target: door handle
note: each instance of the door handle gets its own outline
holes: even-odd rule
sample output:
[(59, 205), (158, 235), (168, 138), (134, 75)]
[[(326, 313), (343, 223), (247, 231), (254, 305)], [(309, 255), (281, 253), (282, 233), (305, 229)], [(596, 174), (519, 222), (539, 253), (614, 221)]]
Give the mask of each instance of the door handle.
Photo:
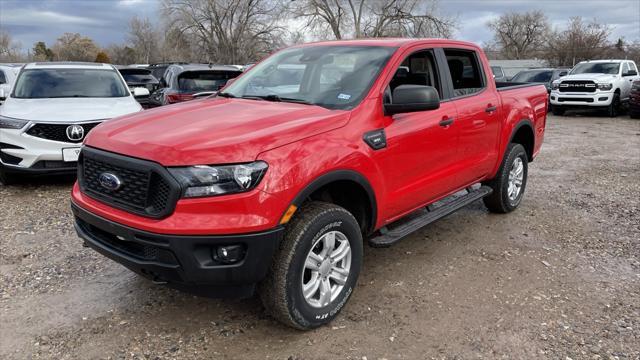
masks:
[(440, 126), (446, 127), (450, 125), (454, 122), (455, 119), (452, 117), (448, 117), (447, 119), (446, 115), (439, 123)]
[(497, 110), (497, 107), (496, 106), (488, 105), (486, 109), (485, 107), (485, 112), (489, 113), (493, 112)]

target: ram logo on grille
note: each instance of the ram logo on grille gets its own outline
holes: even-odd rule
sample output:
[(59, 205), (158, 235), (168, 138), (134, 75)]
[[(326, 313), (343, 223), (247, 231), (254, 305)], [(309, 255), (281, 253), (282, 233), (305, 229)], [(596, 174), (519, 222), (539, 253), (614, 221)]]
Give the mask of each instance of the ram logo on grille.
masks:
[(113, 174), (108, 172), (105, 172), (100, 174), (98, 180), (101, 186), (111, 191), (115, 191), (121, 188), (122, 184), (122, 182), (119, 177)]

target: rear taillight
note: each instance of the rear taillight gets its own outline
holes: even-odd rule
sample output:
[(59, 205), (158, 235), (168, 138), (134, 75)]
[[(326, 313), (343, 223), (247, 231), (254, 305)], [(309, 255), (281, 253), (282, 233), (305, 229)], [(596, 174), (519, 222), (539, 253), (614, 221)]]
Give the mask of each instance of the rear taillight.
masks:
[(174, 93), (170, 93), (165, 95), (168, 103), (175, 103), (192, 100), (194, 98), (192, 94)]

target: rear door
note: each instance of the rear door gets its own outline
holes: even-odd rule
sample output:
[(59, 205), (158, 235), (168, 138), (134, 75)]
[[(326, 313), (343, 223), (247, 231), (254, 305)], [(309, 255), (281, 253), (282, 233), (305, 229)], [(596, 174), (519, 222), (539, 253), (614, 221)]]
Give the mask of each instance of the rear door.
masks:
[(488, 73), (485, 70), (479, 54), (472, 48), (446, 48), (444, 52), (449, 83), (453, 86), (452, 92), (453, 96), (451, 100), (457, 111), (456, 125), (459, 130), (457, 169), (458, 177), (455, 181), (467, 186), (488, 174), (494, 167), (497, 153), (501, 120), (499, 96)]
[(444, 98), (442, 72), (438, 71), (435, 52), (436, 49), (423, 48), (410, 50), (404, 57), (402, 62), (396, 69), (393, 77), (388, 81), (383, 102), (393, 101), (392, 93), (395, 88), (401, 85), (423, 85), (436, 87), (443, 101), (439, 109), (426, 111), (399, 114), (388, 116), (387, 125), (384, 129), (387, 141), (387, 148), (376, 152), (374, 156), (384, 173), (391, 217), (396, 217), (427, 203), (452, 190), (455, 186), (455, 172), (451, 170), (457, 158), (457, 145), (458, 129), (453, 122), (456, 117), (455, 105)]

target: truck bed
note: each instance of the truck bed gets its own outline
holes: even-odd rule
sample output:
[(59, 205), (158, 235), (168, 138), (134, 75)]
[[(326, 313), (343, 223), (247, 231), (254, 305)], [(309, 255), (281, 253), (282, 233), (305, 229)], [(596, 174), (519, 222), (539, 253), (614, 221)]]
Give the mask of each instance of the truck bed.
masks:
[(496, 82), (496, 86), (498, 91), (502, 91), (514, 89), (527, 87), (534, 86), (544, 86), (544, 85), (537, 83), (512, 82)]

